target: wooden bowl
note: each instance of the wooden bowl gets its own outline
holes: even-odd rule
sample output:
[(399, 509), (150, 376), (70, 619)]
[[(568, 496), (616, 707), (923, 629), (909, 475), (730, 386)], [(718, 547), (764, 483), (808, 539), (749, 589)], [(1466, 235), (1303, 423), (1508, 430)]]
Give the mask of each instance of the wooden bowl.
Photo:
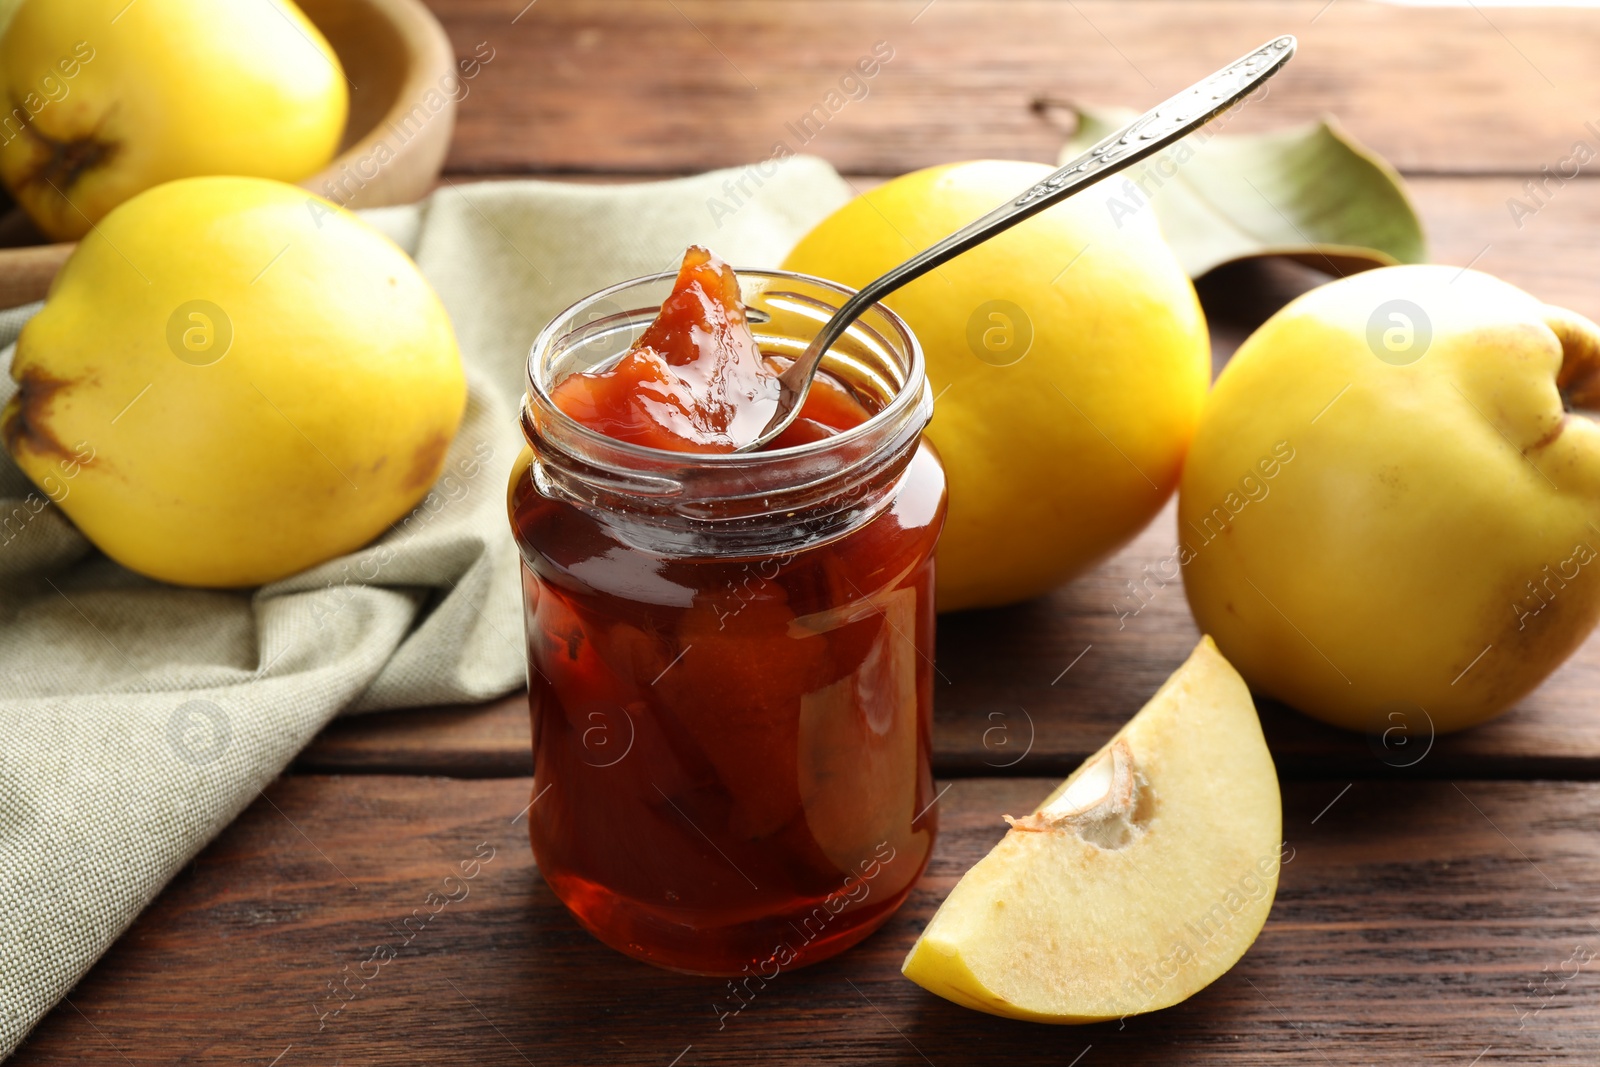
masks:
[[(331, 43), (351, 84), (349, 117), (339, 153), (325, 170), (301, 182), (301, 186), (351, 209), (409, 203), (425, 195), (438, 179), (451, 137), (456, 109), (454, 52), (441, 26), (420, 0), (298, 0), (300, 7)], [(53, 278), (76, 245), (72, 243), (37, 243), (44, 240), (18, 208), (0, 224), (0, 241), (17, 247), (0, 247), (0, 309), (43, 299)]]

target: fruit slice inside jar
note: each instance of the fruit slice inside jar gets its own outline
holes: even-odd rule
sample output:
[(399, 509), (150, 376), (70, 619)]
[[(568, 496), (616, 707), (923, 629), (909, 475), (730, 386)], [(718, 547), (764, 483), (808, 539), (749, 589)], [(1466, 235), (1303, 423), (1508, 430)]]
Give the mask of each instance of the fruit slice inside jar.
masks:
[[(570, 375), (556, 386), (551, 399), (566, 415), (613, 438), (663, 450), (699, 453), (732, 452), (757, 438), (775, 410), (784, 361), (763, 354), (752, 332), (733, 268), (704, 247), (691, 246), (686, 252), (674, 287), (655, 320), (618, 360), (598, 370)], [(850, 390), (824, 373), (818, 374), (796, 421), (763, 450), (776, 450), (819, 440), (865, 422), (872, 415)]]

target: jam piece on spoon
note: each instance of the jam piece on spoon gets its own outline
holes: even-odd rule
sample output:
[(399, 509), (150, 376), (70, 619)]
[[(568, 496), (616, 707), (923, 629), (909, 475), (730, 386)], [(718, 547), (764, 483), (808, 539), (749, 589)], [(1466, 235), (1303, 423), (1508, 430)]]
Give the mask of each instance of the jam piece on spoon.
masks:
[[(621, 358), (602, 370), (573, 374), (562, 381), (551, 394), (556, 406), (575, 420), (616, 439), (672, 452), (731, 452), (757, 438), (771, 415), (778, 396), (777, 375), (782, 368), (762, 354), (748, 323), (737, 277), (732, 268), (704, 247), (689, 247), (674, 286), (655, 320)], [(819, 375), (796, 422), (766, 448), (777, 449), (819, 440), (864, 422), (871, 414), (845, 387)]]

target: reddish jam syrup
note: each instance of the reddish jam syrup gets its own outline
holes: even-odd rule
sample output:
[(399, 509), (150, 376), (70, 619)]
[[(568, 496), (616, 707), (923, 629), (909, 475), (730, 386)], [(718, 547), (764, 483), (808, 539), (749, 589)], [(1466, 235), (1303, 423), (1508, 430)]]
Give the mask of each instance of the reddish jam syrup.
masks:
[[(695, 245), (687, 251), (674, 287), (655, 320), (616, 363), (600, 371), (570, 375), (555, 388), (551, 399), (569, 416), (611, 437), (655, 448), (682, 452), (730, 452), (758, 437), (772, 413), (777, 399), (777, 361), (762, 355), (750, 328), (734, 270), (706, 249)], [(827, 376), (818, 374), (796, 421), (765, 450), (790, 447), (826, 437), (866, 421), (871, 415), (852, 393)]]
[[(606, 511), (540, 495), (524, 463), (513, 475), (511, 517), (523, 555), (536, 795), (527, 815), (535, 857), (546, 882), (586, 928), (612, 947), (667, 968), (733, 977), (718, 1013), (735, 1013), (782, 970), (825, 958), (862, 939), (891, 915), (916, 883), (931, 852), (937, 821), (930, 765), (933, 550), (944, 515), (944, 475), (935, 454), (923, 444), (886, 489), (887, 507), (846, 534), (771, 558), (668, 557), (641, 548)], [(551, 395), (567, 414), (620, 439), (681, 451), (728, 451), (760, 432), (774, 371), (751, 335), (733, 272), (703, 249), (690, 249), (674, 291), (633, 349), (607, 369), (562, 380)], [(868, 409), (839, 383), (818, 381), (799, 421), (774, 448), (827, 436), (869, 418)]]

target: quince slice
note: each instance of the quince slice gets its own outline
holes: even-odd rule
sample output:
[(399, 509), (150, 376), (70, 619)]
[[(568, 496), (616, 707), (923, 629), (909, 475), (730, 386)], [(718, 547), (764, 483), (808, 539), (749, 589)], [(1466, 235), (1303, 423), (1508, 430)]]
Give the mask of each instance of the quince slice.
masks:
[(1030, 815), (1009, 820), (1012, 828), (993, 850), (962, 877), (911, 950), (901, 970), (912, 981), (955, 1003), (1001, 1016), (1053, 1023), (1088, 1023), (1156, 1010), (1185, 1000), (1225, 973), (1256, 939), (1272, 906), (1280, 863), (1281, 805), (1277, 778), (1248, 689), (1207, 636), (1141, 711), (1100, 751), (1070, 776)]

